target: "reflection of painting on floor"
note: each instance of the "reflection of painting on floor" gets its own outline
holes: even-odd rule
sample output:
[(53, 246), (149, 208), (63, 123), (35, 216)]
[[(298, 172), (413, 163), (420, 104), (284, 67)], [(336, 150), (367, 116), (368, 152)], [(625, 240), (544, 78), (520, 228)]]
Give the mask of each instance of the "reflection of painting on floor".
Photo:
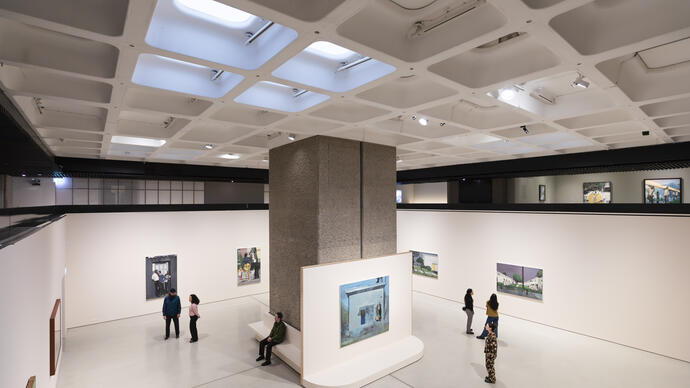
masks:
[(341, 347), (343, 347), (387, 331), (389, 327), (389, 277), (386, 276), (348, 284), (340, 285), (341, 334)]
[(436, 254), (416, 251), (412, 251), (412, 256), (413, 274), (416, 274), (434, 278), (438, 278), (438, 255)]
[(497, 263), (497, 291), (515, 295), (524, 296), (535, 299), (542, 300), (543, 296), (543, 270), (541, 269), (514, 265)]
[(649, 179), (644, 181), (644, 188), (645, 204), (662, 204), (681, 203), (682, 196), (681, 193), (681, 178), (676, 178), (674, 179)]
[(583, 203), (611, 203), (611, 182), (584, 182), (583, 185)]

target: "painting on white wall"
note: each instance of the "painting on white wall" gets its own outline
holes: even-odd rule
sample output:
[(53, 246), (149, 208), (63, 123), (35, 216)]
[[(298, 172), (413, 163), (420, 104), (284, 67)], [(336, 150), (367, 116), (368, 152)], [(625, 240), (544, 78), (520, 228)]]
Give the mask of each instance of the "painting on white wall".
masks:
[(543, 296), (543, 270), (538, 268), (527, 267), (509, 264), (497, 263), (497, 291), (531, 298), (535, 299), (542, 300)]
[(412, 260), (413, 274), (425, 276), (437, 279), (438, 277), (438, 254), (424, 252), (412, 251)]
[(583, 203), (611, 203), (611, 182), (584, 182), (583, 185)]
[(158, 256), (146, 257), (146, 299), (153, 299), (163, 297), (173, 288), (177, 288), (177, 254)]
[(385, 276), (347, 284), (340, 286), (341, 341), (340, 346), (344, 347), (385, 332), (389, 330), (389, 276)]
[(260, 282), (261, 252), (260, 248), (253, 247), (251, 248), (241, 248), (237, 249), (237, 285), (243, 285)]
[(644, 180), (644, 184), (645, 204), (678, 204), (682, 203), (682, 182), (680, 178), (675, 178), (671, 179), (648, 179)]

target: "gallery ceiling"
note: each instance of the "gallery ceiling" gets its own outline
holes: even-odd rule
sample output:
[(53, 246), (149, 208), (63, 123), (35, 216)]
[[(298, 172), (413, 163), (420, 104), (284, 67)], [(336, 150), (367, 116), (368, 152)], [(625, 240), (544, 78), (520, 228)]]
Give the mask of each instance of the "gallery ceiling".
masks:
[(136, 0), (61, 0), (5, 0), (0, 5), (0, 86), (56, 156), (244, 167), (267, 168), (269, 148), (318, 134), (397, 146), (400, 170), (690, 141), (690, 3), (686, 0), (298, 0)]

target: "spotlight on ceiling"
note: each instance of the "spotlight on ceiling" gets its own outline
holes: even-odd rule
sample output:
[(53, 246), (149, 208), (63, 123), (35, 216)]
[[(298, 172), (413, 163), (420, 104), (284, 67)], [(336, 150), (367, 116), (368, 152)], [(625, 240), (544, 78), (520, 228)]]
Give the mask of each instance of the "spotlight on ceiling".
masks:
[(499, 98), (506, 101), (510, 100), (514, 98), (516, 94), (515, 90), (511, 87), (512, 88), (501, 89), (499, 92)]
[(211, 144), (207, 144), (202, 147), (206, 149), (209, 150), (213, 149), (213, 145)]
[(400, 163), (404, 161), (402, 159), (398, 157), (396, 161), (396, 163)]
[(416, 120), (417, 119), (416, 115), (412, 115), (411, 118), (412, 120)]
[(240, 155), (236, 154), (227, 153), (225, 154), (220, 155), (220, 157), (226, 159), (235, 160), (240, 158)]
[(294, 134), (288, 134), (288, 137), (287, 135), (288, 140), (293, 141), (297, 138), (296, 137)]
[(444, 122), (440, 122), (439, 125), (440, 126), (442, 127), (446, 125), (446, 123)]
[(584, 80), (584, 76), (582, 74), (578, 74), (577, 78), (570, 85), (574, 88), (581, 88), (585, 89), (589, 87), (590, 83), (589, 82)]
[(428, 124), (428, 120), (425, 118), (420, 118), (419, 120), (419, 124), (423, 126), (427, 126)]
[(529, 134), (529, 131), (527, 127), (525, 126), (527, 125), (523, 125), (519, 128), (521, 128), (525, 134)]

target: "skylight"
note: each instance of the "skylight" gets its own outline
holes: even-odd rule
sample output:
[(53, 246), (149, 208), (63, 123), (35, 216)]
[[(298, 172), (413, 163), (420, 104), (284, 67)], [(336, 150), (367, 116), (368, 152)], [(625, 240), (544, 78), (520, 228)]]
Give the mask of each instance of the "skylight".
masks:
[(321, 56), (331, 59), (345, 59), (357, 54), (356, 52), (326, 41), (317, 41), (308, 46), (305, 51)]
[(144, 138), (123, 136), (112, 136), (111, 143), (114, 143), (132, 145), (150, 147), (160, 147), (166, 143), (166, 140)]
[(255, 16), (246, 12), (212, 0), (176, 0), (176, 3), (186, 8), (203, 14), (208, 17), (219, 20), (228, 24), (237, 26), (242, 25), (248, 25)]

